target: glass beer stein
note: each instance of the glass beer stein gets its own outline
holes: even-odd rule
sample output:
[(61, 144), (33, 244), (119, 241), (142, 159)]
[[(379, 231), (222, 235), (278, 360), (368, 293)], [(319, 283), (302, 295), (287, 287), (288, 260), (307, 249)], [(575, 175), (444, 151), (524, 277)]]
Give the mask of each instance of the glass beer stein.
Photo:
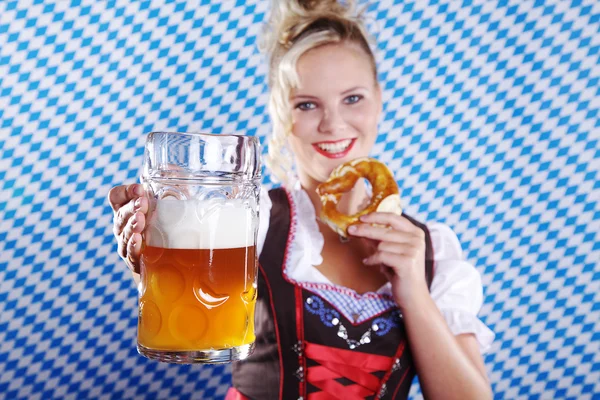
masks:
[(258, 226), (258, 207), (260, 187), (260, 154), (258, 138), (248, 136), (163, 132), (152, 132), (147, 138), (142, 179), (150, 205), (143, 237), (141, 257), (141, 280), (139, 288), (138, 352), (149, 358), (171, 363), (223, 363), (246, 358), (252, 353), (254, 346), (254, 309), (257, 296), (257, 256), (255, 248)]

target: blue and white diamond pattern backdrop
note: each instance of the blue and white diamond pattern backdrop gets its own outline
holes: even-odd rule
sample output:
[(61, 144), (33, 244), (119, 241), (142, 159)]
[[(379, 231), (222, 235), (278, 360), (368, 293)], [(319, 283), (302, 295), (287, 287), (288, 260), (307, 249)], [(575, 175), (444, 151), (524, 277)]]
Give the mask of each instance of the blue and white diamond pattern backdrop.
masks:
[[(111, 231), (112, 214), (105, 197), (111, 186), (137, 180), (145, 134), (158, 129), (248, 133), (264, 139), (270, 130), (266, 108), (265, 61), (255, 47), (269, 3), (262, 1), (24, 1), (0, 1), (0, 398), (222, 398), (231, 380), (228, 367), (166, 365), (148, 361), (135, 353), (136, 290), (117, 254)], [(386, 105), (375, 154), (392, 167), (401, 185), (405, 206), (416, 218), (446, 222), (456, 230), (468, 258), (482, 273), (486, 298), (481, 317), (498, 334), (493, 349), (485, 358), (496, 398), (600, 398), (600, 143), (600, 2), (594, 0), (386, 1), (370, 3), (367, 12), (378, 41), (378, 55)], [(417, 385), (411, 396), (420, 397)]]

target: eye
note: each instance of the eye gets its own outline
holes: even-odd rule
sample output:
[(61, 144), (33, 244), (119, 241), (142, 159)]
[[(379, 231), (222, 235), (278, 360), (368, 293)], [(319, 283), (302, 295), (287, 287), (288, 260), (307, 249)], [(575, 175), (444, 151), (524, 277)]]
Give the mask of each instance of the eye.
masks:
[(344, 102), (347, 104), (353, 104), (358, 103), (362, 98), (363, 100), (363, 96), (359, 95), (350, 95), (344, 99)]
[(316, 108), (316, 104), (312, 102), (301, 102), (303, 103), (299, 103), (294, 107), (297, 109), (299, 109), (303, 111), (311, 110)]

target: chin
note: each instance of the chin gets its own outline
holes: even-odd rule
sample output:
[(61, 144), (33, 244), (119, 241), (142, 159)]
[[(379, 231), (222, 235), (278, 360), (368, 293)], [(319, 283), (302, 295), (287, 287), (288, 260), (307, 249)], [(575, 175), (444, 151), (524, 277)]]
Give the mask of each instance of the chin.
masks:
[(329, 178), (330, 173), (332, 172), (334, 168), (330, 168), (332, 169), (326, 170), (325, 169), (318, 171), (314, 171), (306, 172), (306, 174), (309, 178), (317, 183), (321, 183), (326, 182)]

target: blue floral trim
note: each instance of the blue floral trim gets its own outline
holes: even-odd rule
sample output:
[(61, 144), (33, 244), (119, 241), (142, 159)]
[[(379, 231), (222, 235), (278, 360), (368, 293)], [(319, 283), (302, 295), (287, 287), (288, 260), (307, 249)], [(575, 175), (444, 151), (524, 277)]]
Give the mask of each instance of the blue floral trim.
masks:
[(381, 317), (374, 319), (373, 326), (377, 326), (379, 328), (375, 331), (375, 335), (382, 336), (386, 334), (393, 328), (398, 328), (400, 324), (401, 318), (399, 311), (394, 311), (390, 316), (385, 318)]
[[(318, 315), (325, 326), (330, 327), (334, 327), (340, 323), (340, 315), (337, 311), (326, 306), (323, 300), (317, 296), (309, 296), (305, 302), (305, 307), (307, 311), (314, 315)], [(377, 336), (384, 336), (393, 328), (398, 328), (400, 324), (401, 318), (399, 311), (395, 311), (388, 317), (379, 317), (373, 320), (372, 329)]]
[[(324, 324), (328, 327), (332, 327), (338, 323), (340, 316), (338, 312), (325, 306), (323, 300), (316, 296), (312, 296), (306, 299), (305, 305), (306, 309), (311, 313), (315, 315), (319, 315), (322, 322)], [(334, 321), (337, 320), (337, 322)]]

